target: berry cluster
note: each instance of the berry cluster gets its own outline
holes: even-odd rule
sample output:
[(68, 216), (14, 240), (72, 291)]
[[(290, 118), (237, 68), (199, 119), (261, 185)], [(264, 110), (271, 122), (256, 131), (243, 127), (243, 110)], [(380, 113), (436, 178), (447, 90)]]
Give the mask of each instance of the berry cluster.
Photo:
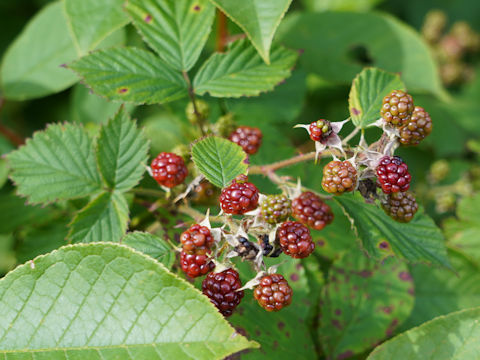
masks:
[(326, 141), (332, 133), (333, 131), (331, 124), (328, 120), (322, 119), (319, 120), (314, 122), (312, 122), (309, 126), (309, 133), (310, 137), (313, 141), (317, 141), (323, 143), (327, 142)]
[(377, 179), (378, 183), (381, 187), (383, 192), (386, 194), (394, 193), (399, 191), (404, 192), (408, 190), (410, 186), (411, 176), (408, 171), (408, 167), (399, 156), (392, 157), (386, 156), (381, 159), (379, 164), (376, 169)]
[(278, 311), (291, 304), (293, 291), (282, 275), (278, 274), (273, 274), (271, 275), (266, 275), (261, 278), (259, 284), (254, 291), (254, 296), (262, 308), (268, 311)]
[(293, 221), (283, 222), (277, 231), (277, 237), (282, 250), (285, 254), (290, 256), (293, 258), (304, 258), (310, 255), (315, 250), (315, 245), (312, 241), (309, 229), (300, 223)]
[(231, 268), (230, 268), (219, 273), (209, 273), (202, 283), (202, 291), (225, 317), (232, 315), (233, 311), (239, 304), (244, 295), (243, 291), (239, 290), (242, 286), (238, 272)]
[(261, 215), (264, 220), (265, 221), (270, 224), (275, 224), (284, 221), (288, 219), (292, 212), (292, 202), (287, 196), (283, 194), (277, 195), (268, 195), (265, 199), (261, 204)]
[(357, 171), (353, 165), (349, 161), (331, 161), (323, 168), (323, 172), (322, 187), (326, 192), (331, 193), (335, 195), (339, 195), (345, 192), (350, 192), (354, 190), (356, 186), (357, 180)]
[(412, 220), (414, 216), (418, 209), (418, 205), (414, 196), (411, 192), (406, 192), (402, 193), (400, 192), (389, 194), (382, 204), (384, 211), (391, 217), (395, 220), (399, 222), (408, 222)]

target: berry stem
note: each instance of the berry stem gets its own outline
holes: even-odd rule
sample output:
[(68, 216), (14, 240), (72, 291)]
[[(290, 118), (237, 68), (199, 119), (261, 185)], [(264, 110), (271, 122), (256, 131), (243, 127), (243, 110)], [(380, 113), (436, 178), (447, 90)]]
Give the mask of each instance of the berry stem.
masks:
[(361, 129), (360, 127), (356, 127), (352, 132), (343, 139), (342, 144), (344, 145), (348, 143), (354, 136), (358, 134), (358, 133)]
[[(200, 222), (205, 218), (205, 214), (204, 214), (189, 206), (185, 205), (181, 205), (177, 207), (177, 211), (190, 217), (195, 220), (195, 221)], [(224, 218), (220, 216), (209, 216), (210, 221), (213, 222), (224, 222)]]
[(188, 94), (191, 101), (193, 105), (194, 113), (197, 119), (197, 122), (202, 136), (205, 136), (206, 134), (204, 127), (205, 122), (205, 118), (199, 112), (194, 91), (193, 86), (187, 72), (183, 70), (182, 74), (187, 84), (188, 88)]

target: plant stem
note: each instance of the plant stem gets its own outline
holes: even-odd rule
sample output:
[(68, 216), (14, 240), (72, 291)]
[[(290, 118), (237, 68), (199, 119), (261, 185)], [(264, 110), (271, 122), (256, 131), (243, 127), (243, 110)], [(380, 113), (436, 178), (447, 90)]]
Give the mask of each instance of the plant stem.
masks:
[(223, 52), (226, 46), (228, 37), (227, 19), (226, 16), (221, 10), (217, 9), (217, 25), (216, 50), (219, 52)]
[(164, 198), (165, 196), (165, 192), (160, 190), (151, 189), (145, 188), (134, 188), (129, 191), (135, 194), (142, 195), (146, 195), (159, 198)]
[[(298, 163), (309, 161), (315, 159), (315, 152), (310, 152), (305, 154), (301, 154), (285, 160), (280, 161), (265, 165), (259, 165), (253, 166), (249, 168), (249, 174), (267, 174), (275, 171), (282, 168), (297, 164)], [(333, 155), (340, 155), (339, 151), (331, 149), (333, 150), (326, 150), (321, 153), (318, 157), (325, 157)]]
[(193, 105), (194, 113), (197, 120), (198, 126), (201, 132), (202, 136), (205, 136), (206, 134), (204, 127), (205, 123), (205, 120), (198, 110), (198, 108), (194, 91), (193, 86), (187, 72), (183, 70), (182, 74), (187, 84), (188, 88), (188, 95)]
[(348, 143), (354, 136), (358, 134), (358, 133), (361, 129), (360, 127), (356, 127), (352, 132), (343, 139), (342, 144), (344, 145)]
[[(200, 222), (205, 219), (205, 214), (204, 214), (193, 208), (189, 206), (185, 205), (179, 205), (176, 210), (181, 213), (191, 217), (193, 219), (198, 222)], [(219, 216), (209, 216), (210, 221), (213, 222), (223, 222), (223, 217)]]
[[(23, 145), (25, 141), (24, 139), (8, 128), (1, 124), (0, 125), (0, 134), (4, 135), (11, 143), (17, 146)], [(0, 111), (1, 111), (5, 102), (4, 98), (0, 96)]]

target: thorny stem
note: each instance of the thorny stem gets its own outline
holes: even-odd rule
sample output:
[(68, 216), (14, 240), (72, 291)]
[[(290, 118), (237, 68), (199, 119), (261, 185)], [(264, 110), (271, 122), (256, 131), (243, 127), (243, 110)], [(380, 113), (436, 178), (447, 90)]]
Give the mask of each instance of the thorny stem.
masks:
[(226, 16), (222, 11), (218, 9), (217, 12), (217, 31), (216, 46), (216, 50), (219, 52), (223, 52), (227, 43), (228, 35), (227, 20)]
[(204, 127), (205, 123), (205, 120), (198, 110), (196, 99), (193, 87), (190, 79), (187, 72), (183, 70), (182, 74), (187, 84), (188, 88), (188, 94), (191, 101), (193, 105), (194, 113), (197, 119), (197, 122), (201, 132), (202, 136), (205, 136), (206, 134)]

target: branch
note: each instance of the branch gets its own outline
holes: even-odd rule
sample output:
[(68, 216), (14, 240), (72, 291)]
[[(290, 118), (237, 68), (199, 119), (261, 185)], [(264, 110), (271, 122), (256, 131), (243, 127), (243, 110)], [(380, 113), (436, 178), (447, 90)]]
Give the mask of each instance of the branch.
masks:
[(187, 72), (183, 70), (182, 74), (187, 84), (188, 88), (188, 95), (193, 105), (194, 112), (196, 119), (197, 117), (197, 122), (201, 132), (202, 136), (205, 136), (206, 134), (204, 127), (205, 120), (198, 110), (196, 99), (193, 87), (190, 79)]

